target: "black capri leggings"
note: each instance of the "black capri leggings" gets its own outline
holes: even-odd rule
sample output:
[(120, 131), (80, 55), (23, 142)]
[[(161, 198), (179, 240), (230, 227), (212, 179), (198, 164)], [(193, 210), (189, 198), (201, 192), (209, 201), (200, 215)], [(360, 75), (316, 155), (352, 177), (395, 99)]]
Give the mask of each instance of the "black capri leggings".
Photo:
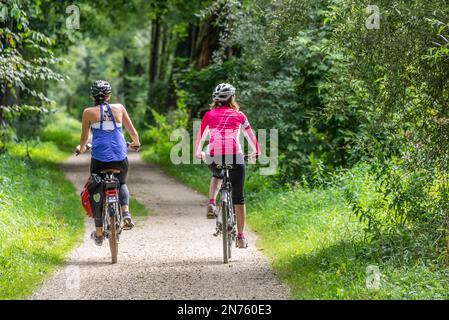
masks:
[(208, 156), (205, 163), (209, 163), (209, 168), (215, 178), (223, 179), (220, 170), (217, 169), (217, 164), (232, 164), (233, 168), (229, 172), (230, 179), (232, 187), (232, 197), (234, 205), (241, 205), (245, 204), (244, 191), (244, 187), (246, 170), (244, 161), (242, 155), (235, 155), (232, 157), (218, 156), (212, 157)]
[(96, 174), (100, 174), (100, 172), (109, 169), (116, 169), (121, 171), (121, 173), (116, 175), (117, 179), (119, 180), (121, 185), (126, 184), (127, 175), (129, 166), (128, 160), (126, 157), (126, 159), (122, 161), (106, 162), (102, 162), (93, 158), (91, 159), (91, 163), (90, 170), (91, 174), (95, 173)]

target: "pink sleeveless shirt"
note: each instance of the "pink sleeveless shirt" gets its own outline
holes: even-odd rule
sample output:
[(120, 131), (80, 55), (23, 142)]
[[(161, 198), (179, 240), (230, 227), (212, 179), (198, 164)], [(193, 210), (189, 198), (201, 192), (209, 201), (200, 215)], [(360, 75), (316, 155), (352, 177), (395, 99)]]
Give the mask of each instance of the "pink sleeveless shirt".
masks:
[(200, 131), (197, 138), (195, 151), (197, 150), (201, 139), (206, 129), (208, 128), (210, 133), (210, 139), (208, 149), (209, 156), (220, 155), (229, 155), (242, 154), (242, 149), (239, 140), (240, 128), (243, 128), (248, 134), (248, 136), (251, 141), (256, 147), (258, 154), (259, 152), (259, 148), (257, 140), (246, 117), (243, 112), (237, 111), (227, 106), (221, 106), (207, 112), (204, 116), (202, 120)]

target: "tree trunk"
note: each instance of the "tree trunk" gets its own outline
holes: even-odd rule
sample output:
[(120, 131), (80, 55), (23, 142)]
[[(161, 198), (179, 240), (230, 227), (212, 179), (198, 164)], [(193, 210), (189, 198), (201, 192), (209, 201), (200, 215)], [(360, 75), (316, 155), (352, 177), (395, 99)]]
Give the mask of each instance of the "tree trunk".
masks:
[(159, 73), (159, 60), (160, 56), (161, 38), (161, 21), (160, 16), (157, 16), (152, 25), (152, 46), (150, 60), (150, 69), (149, 78), (150, 84), (154, 83), (158, 79)]
[(157, 107), (154, 102), (156, 101), (154, 96), (156, 84), (159, 78), (159, 68), (161, 41), (161, 18), (158, 13), (155, 20), (152, 21), (150, 58), (149, 65), (149, 79), (148, 83), (147, 100), (148, 108), (146, 112), (146, 116), (147, 120), (150, 124), (155, 122), (150, 108), (154, 108)]
[(172, 34), (172, 39), (170, 43), (170, 48), (169, 53), (167, 59), (165, 78), (165, 82), (168, 87), (167, 101), (166, 102), (167, 108), (175, 108), (177, 103), (176, 89), (174, 83), (172, 82), (173, 76), (173, 68), (177, 54), (179, 38), (179, 34)]
[(220, 30), (214, 23), (217, 18), (216, 15), (212, 15), (203, 21), (199, 29), (198, 36), (196, 42), (196, 46), (194, 58), (194, 63), (196, 67), (200, 69), (207, 67), (210, 63), (213, 54), (215, 50), (219, 49), (219, 38)]
[(190, 25), (189, 36), (189, 50), (190, 62), (194, 62), (196, 49), (197, 37), (199, 27), (196, 25)]
[(191, 46), (190, 48), (191, 41), (190, 36), (191, 30), (191, 26), (189, 26), (188, 34), (190, 34), (188, 36), (184, 38), (180, 38), (178, 37), (176, 46), (175, 55), (177, 57), (186, 58), (190, 58), (191, 54)]
[(168, 62), (170, 53), (171, 45), (171, 28), (168, 24), (164, 24), (163, 29), (162, 35), (162, 39), (161, 43), (162, 43), (160, 59), (159, 64), (160, 62), (159, 69), (159, 80), (165, 82), (166, 80), (166, 75), (168, 67)]
[(127, 105), (130, 99), (130, 89), (131, 91), (130, 84), (126, 78), (127, 74), (129, 74), (131, 70), (130, 71), (131, 66), (131, 62), (127, 56), (126, 57), (126, 53), (123, 57), (123, 61), (122, 80), (122, 91), (121, 93), (124, 106), (125, 105)]

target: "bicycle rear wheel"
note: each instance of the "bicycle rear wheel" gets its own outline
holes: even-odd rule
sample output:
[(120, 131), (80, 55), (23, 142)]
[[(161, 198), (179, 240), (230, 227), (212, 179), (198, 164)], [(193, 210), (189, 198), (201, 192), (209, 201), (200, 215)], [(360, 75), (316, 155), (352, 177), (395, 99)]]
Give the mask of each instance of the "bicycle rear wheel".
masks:
[(116, 222), (116, 218), (114, 215), (110, 220), (111, 225), (110, 228), (109, 244), (110, 246), (112, 260), (112, 264), (116, 264), (117, 263), (118, 255), (118, 244), (117, 235)]
[(227, 235), (228, 241), (228, 259), (231, 259), (232, 257), (232, 236), (230, 232), (228, 232), (228, 237)]
[(118, 219), (117, 219), (120, 214), (120, 209), (118, 205), (116, 204), (112, 204), (109, 208), (108, 212), (109, 218), (109, 242), (111, 253), (112, 264), (116, 264), (118, 259), (118, 242), (119, 236), (118, 227), (119, 229), (118, 223), (119, 223)]

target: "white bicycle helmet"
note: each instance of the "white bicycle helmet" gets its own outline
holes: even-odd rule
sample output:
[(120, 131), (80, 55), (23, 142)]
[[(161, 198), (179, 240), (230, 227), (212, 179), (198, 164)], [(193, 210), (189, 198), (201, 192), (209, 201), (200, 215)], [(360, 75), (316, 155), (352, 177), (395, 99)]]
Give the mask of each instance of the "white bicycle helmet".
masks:
[(111, 85), (106, 81), (102, 80), (98, 80), (94, 82), (91, 87), (91, 95), (94, 97), (96, 97), (100, 95), (105, 96), (111, 94), (112, 90)]
[(222, 83), (224, 84), (219, 84), (215, 89), (213, 93), (213, 100), (216, 101), (225, 102), (229, 100), (229, 98), (235, 95), (236, 91), (235, 87), (227, 83)]

